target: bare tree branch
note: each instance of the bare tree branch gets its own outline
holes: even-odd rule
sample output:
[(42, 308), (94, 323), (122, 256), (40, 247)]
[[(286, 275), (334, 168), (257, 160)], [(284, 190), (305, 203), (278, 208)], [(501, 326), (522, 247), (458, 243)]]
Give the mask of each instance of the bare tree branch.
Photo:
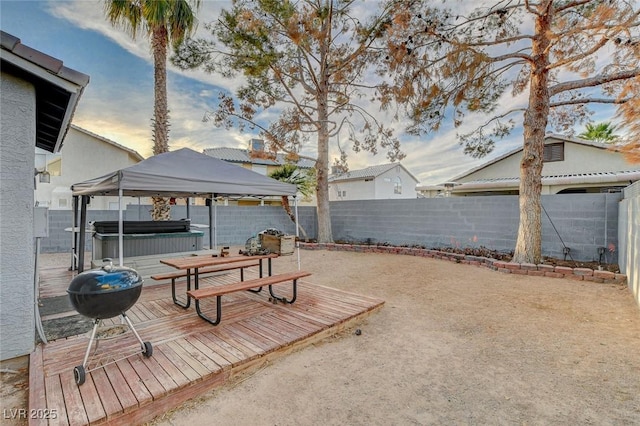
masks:
[(572, 99), (564, 101), (552, 102), (550, 104), (550, 108), (569, 105), (576, 105), (592, 103), (611, 104), (622, 104), (628, 102), (631, 98), (618, 99), (596, 98), (581, 98), (579, 99)]
[(563, 92), (591, 87), (599, 86), (603, 84), (621, 80), (629, 79), (640, 75), (640, 68), (635, 68), (633, 69), (612, 74), (603, 74), (588, 78), (559, 83), (550, 87), (549, 92), (550, 96), (553, 96)]

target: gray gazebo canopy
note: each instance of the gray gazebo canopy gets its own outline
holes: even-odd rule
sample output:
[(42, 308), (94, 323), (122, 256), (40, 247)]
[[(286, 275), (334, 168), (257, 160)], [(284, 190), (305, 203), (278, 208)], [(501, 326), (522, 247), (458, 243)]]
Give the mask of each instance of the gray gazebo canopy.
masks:
[[(225, 197), (244, 196), (262, 197), (267, 196), (295, 196), (297, 192), (296, 185), (284, 183), (252, 171), (186, 148), (153, 156), (134, 165), (96, 178), (71, 185), (73, 198), (81, 197), (80, 216), (80, 224), (76, 223), (78, 205), (74, 202), (74, 227), (79, 227), (79, 238), (76, 256), (83, 256), (86, 219), (86, 209), (87, 199), (91, 196), (116, 196), (151, 197), (155, 196), (183, 198), (192, 197), (201, 197), (211, 199), (221, 196)], [(120, 265), (122, 265), (122, 203), (120, 203), (119, 214)], [(79, 272), (83, 271), (83, 261), (78, 261)]]
[(296, 196), (297, 186), (281, 182), (252, 171), (186, 148), (153, 156), (132, 166), (118, 170), (103, 176), (72, 185), (72, 193), (76, 196), (89, 195), (120, 196), (206, 197), (222, 196)]

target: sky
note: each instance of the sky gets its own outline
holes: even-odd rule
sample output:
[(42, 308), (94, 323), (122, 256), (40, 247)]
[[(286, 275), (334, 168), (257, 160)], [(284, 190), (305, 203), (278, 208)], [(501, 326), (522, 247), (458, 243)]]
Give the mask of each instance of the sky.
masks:
[[(149, 41), (140, 35), (135, 41), (122, 30), (113, 27), (104, 17), (103, 0), (16, 1), (0, 0), (0, 29), (20, 39), (23, 44), (63, 61), (65, 66), (89, 75), (91, 80), (79, 101), (72, 123), (137, 151), (145, 158), (152, 156), (153, 68)], [(241, 132), (235, 129), (216, 128), (211, 122), (202, 122), (205, 113), (214, 109), (219, 91), (236, 89), (239, 83), (199, 71), (182, 71), (168, 64), (168, 92), (170, 116), (170, 150), (188, 147), (200, 152), (205, 148), (222, 147), (246, 148), (250, 139), (258, 137), (257, 133)], [(522, 142), (522, 128), (516, 127), (510, 136), (497, 143), (493, 153), (481, 160), (466, 156), (456, 140), (456, 132), (464, 133), (485, 121), (488, 117), (476, 117), (466, 121), (463, 128), (455, 130), (450, 122), (445, 122), (440, 131), (419, 137), (409, 136), (399, 128), (396, 132), (406, 156), (401, 162), (423, 185), (438, 185), (521, 146)], [(215, 20), (221, 9), (229, 6), (229, 2), (204, 0), (198, 13), (198, 28), (195, 36), (207, 36), (204, 24)], [(389, 162), (382, 149), (376, 156), (347, 150), (349, 169), (354, 170)], [(527, 97), (512, 98), (508, 96), (500, 104), (524, 105)], [(594, 121), (611, 121), (611, 111), (605, 111), (595, 116)], [(330, 162), (339, 156), (335, 142), (330, 153)], [(303, 154), (315, 155), (314, 146), (303, 147)]]

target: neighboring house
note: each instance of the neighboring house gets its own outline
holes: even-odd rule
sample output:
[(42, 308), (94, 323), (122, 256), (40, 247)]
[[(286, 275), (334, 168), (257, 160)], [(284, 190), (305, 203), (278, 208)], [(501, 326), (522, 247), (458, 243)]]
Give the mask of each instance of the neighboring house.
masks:
[(329, 201), (358, 200), (381, 199), (398, 199), (417, 198), (416, 186), (419, 181), (400, 163), (390, 163), (382, 165), (371, 166), (364, 169), (354, 170), (344, 173), (337, 173), (329, 176)]
[(36, 178), (35, 147), (54, 154), (60, 150), (81, 94), (89, 81), (89, 76), (68, 68), (59, 60), (22, 44), (19, 39), (0, 30), (0, 75), (0, 141), (0, 325), (0, 361), (29, 354), (35, 348), (35, 310), (36, 298), (34, 282), (35, 261), (34, 204), (34, 174)]
[[(558, 135), (550, 134), (545, 137), (544, 162), (542, 173), (542, 194), (619, 192), (623, 188), (640, 179), (640, 165), (628, 163), (621, 152), (617, 151), (614, 146)], [(519, 191), (520, 164), (522, 149), (521, 147), (454, 178), (448, 182), (437, 186), (418, 185), (417, 189), (424, 197), (483, 195), (517, 195)]]
[[(251, 139), (247, 149), (223, 147), (203, 149), (203, 153), (210, 156), (248, 169), (263, 175), (267, 176), (284, 164), (291, 163), (286, 154), (280, 153), (274, 154), (264, 150), (264, 141), (260, 139)], [(280, 198), (275, 198), (271, 199), (266, 199), (261, 202), (250, 199), (237, 200), (239, 205), (248, 205), (260, 203), (267, 205), (278, 205), (281, 203)], [(300, 157), (295, 163), (300, 169), (307, 170), (315, 167), (314, 161)], [(306, 200), (306, 202), (300, 202), (300, 205), (315, 205), (314, 198), (311, 200)]]
[[(35, 194), (36, 205), (48, 207), (53, 210), (71, 210), (72, 204), (71, 185), (104, 175), (113, 171), (131, 166), (145, 159), (140, 154), (115, 142), (76, 126), (71, 125), (65, 138), (63, 147), (58, 154), (50, 154), (43, 150), (36, 150), (36, 164), (39, 169), (46, 170), (50, 176), (50, 183), (37, 183)], [(94, 197), (90, 203), (87, 209), (102, 210), (118, 210), (118, 197)], [(138, 198), (123, 197), (124, 207), (128, 204), (138, 204)], [(146, 198), (143, 204), (151, 202)]]

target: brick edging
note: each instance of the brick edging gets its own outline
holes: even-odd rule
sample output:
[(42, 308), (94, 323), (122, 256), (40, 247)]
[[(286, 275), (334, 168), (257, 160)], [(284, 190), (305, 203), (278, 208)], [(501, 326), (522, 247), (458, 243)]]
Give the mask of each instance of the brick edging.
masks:
[(554, 278), (564, 278), (574, 280), (613, 284), (625, 284), (627, 279), (626, 275), (607, 271), (594, 270), (587, 268), (574, 268), (541, 264), (515, 263), (502, 261), (485, 257), (447, 252), (429, 249), (407, 247), (325, 243), (313, 243), (299, 242), (300, 248), (310, 250), (320, 250), (360, 252), (365, 253), (380, 253), (410, 255), (444, 260), (483, 267), (499, 272), (535, 276), (542, 276)]

